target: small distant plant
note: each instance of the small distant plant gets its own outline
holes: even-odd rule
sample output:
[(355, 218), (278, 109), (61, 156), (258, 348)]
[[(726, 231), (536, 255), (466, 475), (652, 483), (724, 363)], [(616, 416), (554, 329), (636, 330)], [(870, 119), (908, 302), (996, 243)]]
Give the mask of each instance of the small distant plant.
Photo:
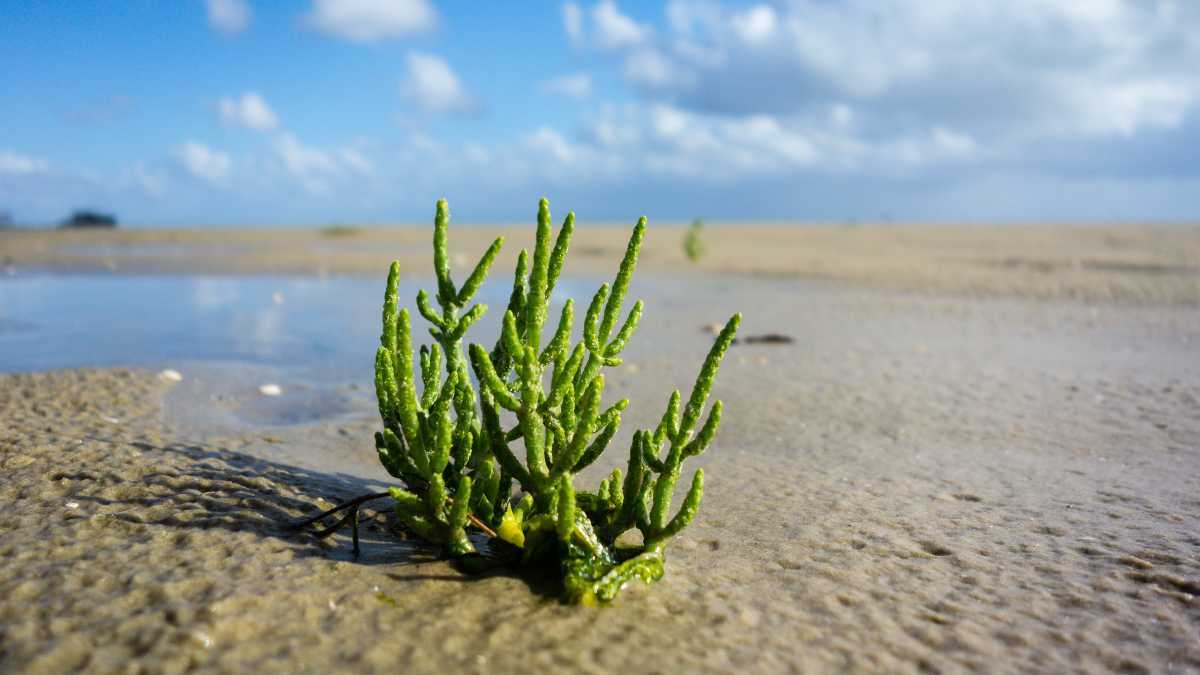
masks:
[(320, 232), (323, 236), (332, 238), (351, 237), (359, 235), (363, 233), (363, 229), (359, 227), (336, 224), (321, 228)]
[[(645, 232), (645, 217), (636, 224), (614, 281), (600, 286), (585, 313), (581, 341), (572, 345), (575, 303), (567, 299), (550, 340), (542, 340), (552, 292), (562, 270), (574, 227), (574, 214), (569, 212), (552, 244), (549, 204), (540, 201), (534, 254), (521, 250), (499, 340), (490, 350), (473, 342), (464, 355), (461, 345), (469, 328), (487, 311), (485, 305), (471, 303), (504, 241), (497, 237), (460, 287), (452, 280), (447, 250), (448, 209), (445, 200), (437, 202), (433, 240), (437, 290), (432, 300), (423, 289), (416, 297), (417, 310), (428, 321), (434, 342), (414, 355), (409, 311), (398, 307), (399, 264), (392, 262), (384, 295), (382, 342), (375, 359), (375, 382), (383, 430), (374, 436), (382, 466), (404, 486), (349, 502), (309, 521), (350, 506), (355, 510), (327, 532), (356, 517), (357, 503), (389, 494), (398, 518), (409, 530), (467, 563), (555, 564), (562, 577), (565, 600), (576, 604), (609, 603), (629, 580), (657, 581), (663, 575), (665, 544), (694, 519), (703, 494), (704, 472), (697, 469), (679, 509), (671, 514), (672, 497), (684, 461), (703, 452), (714, 439), (723, 412), (717, 400), (700, 423), (718, 367), (737, 330), (741, 315), (733, 315), (710, 349), (686, 403), (676, 389), (657, 427), (634, 433), (625, 472), (618, 467), (592, 491), (576, 489), (576, 475), (601, 457), (619, 428), (628, 399), (603, 407), (604, 368), (621, 365), (620, 355), (641, 320), (643, 304), (639, 299), (617, 326)], [(616, 540), (635, 527), (643, 543), (635, 548), (617, 547)], [(484, 556), (478, 552), (469, 529), (491, 538)]]
[(685, 234), (683, 241), (683, 248), (686, 256), (692, 262), (698, 262), (706, 251), (706, 247), (701, 238), (703, 223), (702, 219), (696, 218), (689, 226)]

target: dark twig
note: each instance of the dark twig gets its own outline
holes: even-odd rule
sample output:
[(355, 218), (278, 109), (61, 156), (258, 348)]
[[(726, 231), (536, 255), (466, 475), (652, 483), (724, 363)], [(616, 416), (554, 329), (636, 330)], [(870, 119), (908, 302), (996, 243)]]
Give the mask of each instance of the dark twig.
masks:
[(349, 513), (335, 522), (334, 524), (324, 528), (315, 530), (310, 534), (319, 539), (326, 538), (342, 528), (348, 521), (352, 526), (353, 553), (356, 559), (360, 555), (359, 534), (359, 510), (364, 503), (391, 495), (387, 492), (364, 495), (338, 505), (333, 508), (301, 521), (291, 524), (297, 530), (319, 522), (326, 517), (343, 510), (349, 509)]
[(355, 508), (366, 502), (391, 496), (389, 492), (382, 492), (363, 495), (342, 503), (330, 509), (298, 522), (292, 523), (293, 529), (301, 529), (307, 526), (318, 522), (328, 516), (348, 508)]

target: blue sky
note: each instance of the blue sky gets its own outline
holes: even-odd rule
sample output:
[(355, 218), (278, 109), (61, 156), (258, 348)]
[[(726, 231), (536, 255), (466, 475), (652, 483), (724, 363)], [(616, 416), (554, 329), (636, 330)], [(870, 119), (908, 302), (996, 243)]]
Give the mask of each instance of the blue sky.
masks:
[(98, 2), (0, 1), (0, 208), (19, 222), (53, 222), (78, 206), (112, 211), (130, 225), (312, 224), (427, 220), (436, 197), (448, 197), (458, 221), (525, 221), (542, 194), (588, 221), (706, 217), (711, 220), (1199, 220), (1200, 211), (1200, 4), (1185, 0), (1019, 0), (967, 3), (956, 0), (834, 0), (614, 2), (437, 3), (430, 0), (207, 0)]

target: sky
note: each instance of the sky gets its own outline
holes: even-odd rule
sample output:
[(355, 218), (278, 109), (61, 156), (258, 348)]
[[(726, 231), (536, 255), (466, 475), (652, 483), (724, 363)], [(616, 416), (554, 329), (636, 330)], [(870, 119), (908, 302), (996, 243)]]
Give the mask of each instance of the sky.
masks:
[(541, 195), (587, 222), (706, 218), (717, 221), (1200, 221), (1200, 3), (1193, 0), (883, 0), (460, 2), (421, 0), (91, 0), (0, 0), (0, 210), (21, 223), (56, 223), (77, 207), (104, 210), (132, 226), (309, 225), (427, 221), (439, 196), (449, 199), (456, 222), (530, 221)]

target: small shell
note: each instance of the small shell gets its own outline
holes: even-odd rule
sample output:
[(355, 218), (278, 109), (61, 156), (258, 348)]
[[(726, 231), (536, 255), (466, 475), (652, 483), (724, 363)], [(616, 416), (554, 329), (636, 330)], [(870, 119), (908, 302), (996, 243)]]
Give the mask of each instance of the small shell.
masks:
[(277, 384), (270, 383), (259, 386), (259, 394), (266, 396), (280, 396), (282, 393), (282, 388)]

